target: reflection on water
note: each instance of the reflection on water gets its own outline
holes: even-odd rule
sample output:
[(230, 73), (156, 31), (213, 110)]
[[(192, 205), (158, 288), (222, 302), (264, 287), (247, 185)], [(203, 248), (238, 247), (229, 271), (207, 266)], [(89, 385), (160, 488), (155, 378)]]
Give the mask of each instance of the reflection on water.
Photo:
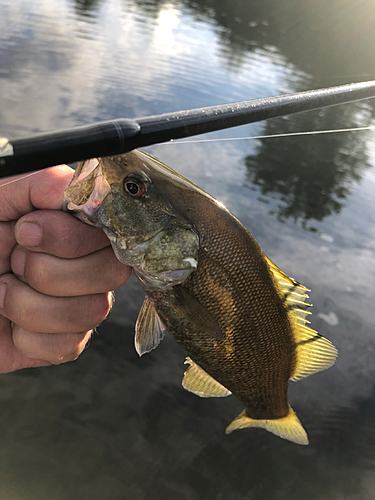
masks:
[[(134, 323), (144, 296), (134, 280), (117, 292), (115, 308), (79, 361), (62, 366), (25, 371), (0, 377), (0, 498), (29, 500), (136, 499), (157, 498), (168, 499), (372, 500), (374, 496), (374, 414), (375, 338), (374, 331), (375, 137), (369, 132), (348, 133), (229, 142), (176, 144), (153, 147), (150, 151), (224, 202), (252, 232), (268, 255), (285, 271), (312, 289), (312, 327), (331, 339), (341, 353), (333, 368), (290, 386), (290, 401), (309, 433), (311, 446), (301, 448), (255, 428), (225, 436), (224, 429), (242, 409), (236, 398), (201, 399), (181, 388), (184, 354), (168, 335), (156, 350), (139, 359), (133, 347)], [(375, 77), (374, 2), (362, 0), (334, 0), (327, 2), (276, 0), (235, 1), (231, 0), (0, 0), (0, 135), (11, 137), (121, 117), (134, 117), (355, 81)], [(241, 127), (209, 136), (227, 138), (373, 125), (374, 100)]]
[(75, 8), (78, 16), (79, 15), (80, 15), (92, 17), (97, 14), (94, 11), (98, 8), (101, 2), (101, 0), (75, 0)]
[(293, 66), (308, 75), (311, 82), (311, 88), (327, 85), (333, 81), (340, 83), (349, 80), (374, 79), (375, 55), (373, 49), (375, 36), (372, 27), (375, 22), (375, 12), (372, 1), (332, 0), (328, 2), (302, 2), (298, 0), (260, 0), (236, 2), (229, 0), (185, 0), (183, 4), (188, 5), (195, 14), (205, 15), (220, 27), (220, 42), (229, 59), (233, 57), (239, 62), (242, 55), (259, 47), (272, 47), (284, 55)]
[[(350, 132), (346, 133), (326, 133), (317, 141), (315, 136), (297, 136), (263, 139), (254, 154), (247, 156), (245, 160), (249, 180), (260, 187), (262, 195), (276, 195), (282, 202), (277, 209), (280, 220), (291, 217), (295, 220), (301, 219), (304, 225), (310, 219), (320, 220), (333, 213), (339, 213), (352, 189), (356, 187), (365, 169), (370, 167), (366, 150), (366, 135), (359, 132)], [(270, 120), (265, 124), (264, 135), (293, 133), (294, 131), (315, 130), (334, 130), (339, 122), (341, 128), (354, 128), (370, 124), (368, 108), (357, 103), (343, 107), (331, 108), (312, 114), (301, 114), (288, 118)]]

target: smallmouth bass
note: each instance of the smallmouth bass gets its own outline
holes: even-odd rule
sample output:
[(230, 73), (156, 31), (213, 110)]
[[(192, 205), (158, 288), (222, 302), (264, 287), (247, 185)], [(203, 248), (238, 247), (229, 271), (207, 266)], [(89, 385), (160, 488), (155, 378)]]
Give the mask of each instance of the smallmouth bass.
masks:
[(226, 432), (247, 427), (261, 427), (281, 437), (300, 444), (308, 444), (307, 434), (288, 402), (288, 380), (298, 380), (330, 367), (335, 361), (337, 352), (332, 343), (307, 326), (307, 289), (284, 273), (268, 259), (250, 233), (220, 202), (155, 158), (141, 151), (135, 150), (123, 155), (90, 160), (80, 163), (69, 186), (66, 190), (63, 208), (84, 222), (102, 228), (109, 239), (118, 259), (132, 267), (146, 295), (136, 324), (135, 345), (140, 356), (159, 345), (166, 329), (185, 351), (189, 365), (182, 382), (184, 388), (202, 397), (223, 397), (233, 393), (244, 404), (245, 410), (227, 427)]

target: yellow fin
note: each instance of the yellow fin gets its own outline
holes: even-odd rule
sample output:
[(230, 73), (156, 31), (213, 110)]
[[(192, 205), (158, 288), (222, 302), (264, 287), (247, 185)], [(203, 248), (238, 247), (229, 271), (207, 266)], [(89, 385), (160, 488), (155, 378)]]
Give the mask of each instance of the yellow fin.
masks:
[(297, 354), (297, 363), (295, 372), (291, 378), (292, 381), (297, 381), (310, 375), (326, 369), (333, 365), (337, 356), (337, 350), (329, 340), (319, 334), (314, 330), (305, 325), (310, 322), (305, 317), (312, 312), (306, 310), (311, 304), (305, 303), (308, 296), (305, 292), (311, 291), (288, 276), (275, 265), (271, 260), (266, 257), (266, 260), (273, 275), (281, 291), (282, 296), (285, 301), (293, 328), (295, 339)]
[(297, 336), (296, 340), (297, 344), (297, 363), (296, 370), (290, 380), (297, 381), (310, 375), (326, 369), (333, 365), (337, 357), (337, 350), (331, 342), (327, 339), (308, 327), (304, 326), (300, 326), (297, 331)]
[(225, 397), (231, 394), (231, 392), (218, 382), (195, 363), (190, 358), (186, 358), (185, 364), (189, 364), (190, 365), (184, 374), (182, 385), (185, 389), (201, 397)]
[(281, 290), (284, 299), (290, 311), (296, 312), (301, 319), (303, 324), (307, 322), (303, 317), (308, 314), (312, 314), (306, 309), (312, 305), (305, 302), (308, 297), (309, 296), (305, 293), (310, 291), (310, 290), (292, 278), (289, 277), (280, 269), (266, 256), (265, 257), (266, 261), (276, 282)]
[(231, 424), (226, 429), (226, 433), (228, 434), (235, 430), (250, 427), (255, 427), (262, 428), (280, 437), (301, 445), (305, 445), (309, 444), (308, 436), (299, 419), (291, 407), (289, 407), (289, 412), (287, 416), (283, 418), (270, 420), (263, 420), (253, 419), (246, 416), (245, 410), (233, 420)]

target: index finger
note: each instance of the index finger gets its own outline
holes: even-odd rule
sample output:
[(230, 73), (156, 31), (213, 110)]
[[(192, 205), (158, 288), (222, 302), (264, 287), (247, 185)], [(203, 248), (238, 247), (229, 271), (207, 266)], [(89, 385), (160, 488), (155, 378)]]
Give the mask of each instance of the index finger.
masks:
[(5, 178), (0, 180), (0, 221), (5, 221), (16, 220), (28, 213), (36, 209), (53, 209), (57, 210), (61, 208), (63, 199), (63, 194), (70, 181), (73, 174), (73, 169), (65, 165), (60, 165), (26, 175), (15, 176), (10, 178)]

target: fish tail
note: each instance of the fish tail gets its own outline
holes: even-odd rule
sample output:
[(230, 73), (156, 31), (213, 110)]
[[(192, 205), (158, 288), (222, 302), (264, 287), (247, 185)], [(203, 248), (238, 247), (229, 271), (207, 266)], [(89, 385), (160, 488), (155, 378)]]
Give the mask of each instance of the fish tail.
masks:
[(308, 436), (299, 419), (291, 407), (289, 405), (289, 411), (287, 416), (277, 419), (269, 419), (265, 420), (249, 418), (246, 414), (246, 410), (236, 417), (226, 429), (226, 433), (228, 434), (237, 429), (240, 429), (248, 427), (257, 427), (262, 428), (280, 437), (301, 445), (305, 445), (309, 444)]

